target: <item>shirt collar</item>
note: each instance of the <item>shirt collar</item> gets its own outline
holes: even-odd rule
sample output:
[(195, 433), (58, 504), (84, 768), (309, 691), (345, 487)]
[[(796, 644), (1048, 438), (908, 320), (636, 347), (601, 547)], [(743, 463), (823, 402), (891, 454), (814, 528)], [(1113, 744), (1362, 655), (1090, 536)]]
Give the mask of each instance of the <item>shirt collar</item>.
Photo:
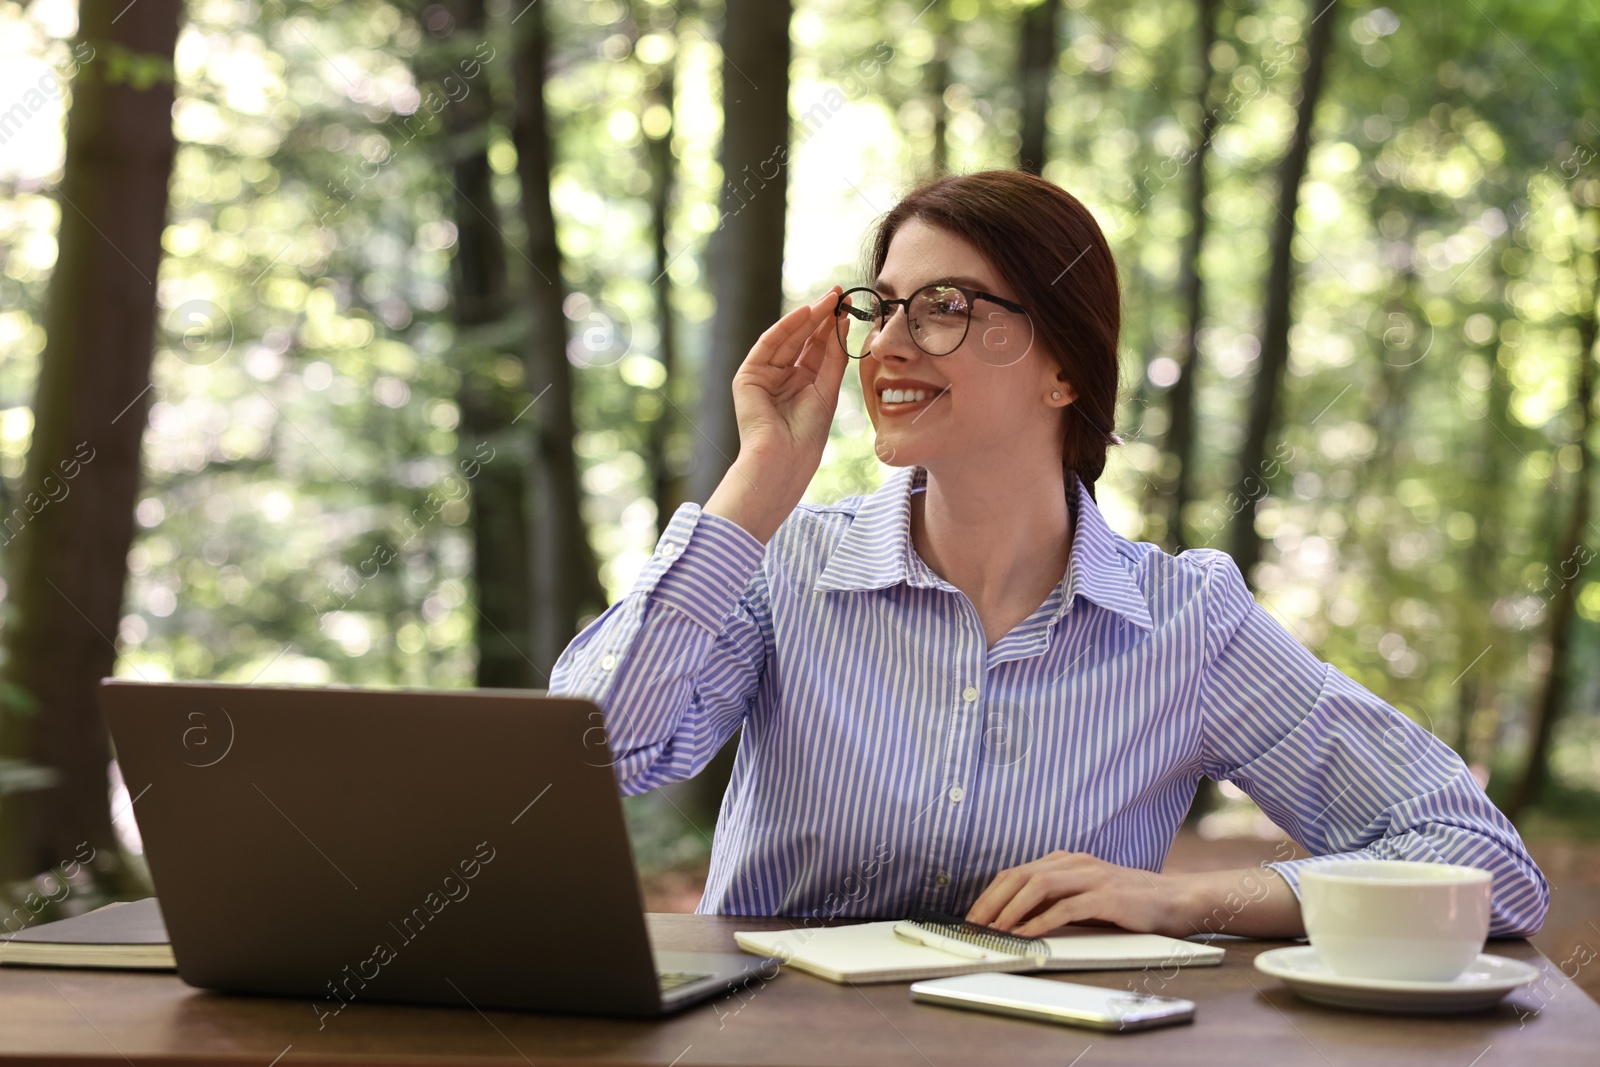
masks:
[[(863, 498), (847, 531), (832, 554), (814, 588), (820, 591), (863, 591), (899, 585), (955, 590), (916, 555), (909, 534), (910, 497), (924, 486), (927, 472), (918, 466), (896, 470), (879, 490)], [(1068, 491), (1077, 493), (1075, 528), (1063, 595), (1055, 612), (1058, 618), (1079, 595), (1149, 631), (1155, 629), (1146, 598), (1135, 581), (1117, 544), (1119, 537), (1109, 528), (1084, 483), (1074, 475)]]

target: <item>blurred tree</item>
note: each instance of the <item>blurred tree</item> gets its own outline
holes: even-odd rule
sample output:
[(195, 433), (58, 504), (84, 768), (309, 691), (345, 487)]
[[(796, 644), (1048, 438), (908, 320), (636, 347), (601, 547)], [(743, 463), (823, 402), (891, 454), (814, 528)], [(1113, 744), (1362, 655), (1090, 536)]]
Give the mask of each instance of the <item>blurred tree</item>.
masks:
[(1261, 557), (1261, 537), (1256, 528), (1257, 502), (1264, 493), (1269, 463), (1268, 440), (1278, 415), (1281, 384), (1288, 361), (1295, 276), (1293, 247), (1296, 235), (1296, 217), (1312, 139), (1315, 113), (1323, 91), (1326, 65), (1332, 46), (1338, 0), (1310, 0), (1307, 9), (1307, 56), (1297, 104), (1294, 132), (1278, 169), (1278, 198), (1272, 231), (1258, 363), (1254, 389), (1251, 396), (1246, 434), (1237, 463), (1236, 499), (1248, 502), (1234, 515), (1230, 553), (1253, 589), (1252, 570)]
[(503, 361), (509, 360), (510, 285), (500, 209), (495, 199), (488, 149), (493, 130), (492, 80), (480, 75), (482, 63), (493, 58), (483, 0), (454, 0), (426, 6), (418, 18), (437, 40), (418, 55), (418, 81), (436, 92), (441, 79), (467, 85), (464, 95), (443, 110), (444, 144), (458, 241), (452, 261), (452, 313), (456, 327), (454, 357), (460, 368), (461, 467), (472, 487), (473, 583), (478, 617), (476, 682), (479, 687), (532, 688), (543, 683), (530, 658), (534, 606), (531, 600), (526, 431), (515, 426), (529, 402), (523, 391), (506, 387)]
[[(75, 79), (63, 175), (58, 191), (61, 221), (45, 319), (48, 341), (41, 361), (21, 504), (4, 517), (10, 545), (0, 756), (32, 761), (56, 771), (58, 783), (27, 798), (13, 797), (0, 814), (0, 878), (9, 882), (72, 858), (85, 841), (96, 853), (103, 884), (113, 893), (134, 889), (131, 874), (121, 865), (108, 800), (109, 743), (97, 704), (98, 682), (113, 671), (140, 474), (156, 308), (156, 286), (173, 156), (173, 57), (183, 6), (180, 0), (149, 0), (132, 6), (112, 0), (83, 0), (79, 36), (95, 50)], [(179, 308), (177, 313), (203, 315), (204, 310)]]
[(933, 56), (924, 69), (924, 82), (932, 118), (931, 154), (928, 165), (928, 173), (935, 176), (949, 174), (949, 131), (950, 109), (946, 96), (952, 83), (950, 58), (953, 46), (945, 0), (932, 0), (921, 15), (933, 36)]
[(1177, 377), (1168, 394), (1168, 426), (1164, 443), (1172, 473), (1165, 517), (1167, 547), (1173, 552), (1188, 547), (1183, 528), (1184, 511), (1196, 493), (1195, 448), (1195, 402), (1201, 356), (1199, 338), (1205, 312), (1205, 286), (1201, 261), (1207, 229), (1207, 163), (1220, 116), (1214, 93), (1215, 75), (1211, 55), (1216, 42), (1218, 0), (1195, 0), (1197, 80), (1195, 98), (1200, 116), (1194, 142), (1187, 163), (1187, 196), (1188, 228), (1181, 253), (1179, 291), (1183, 315), (1183, 328), (1178, 357)]
[[(534, 403), (525, 416), (534, 423), (535, 453), (531, 469), (533, 552), (533, 662), (544, 678), (587, 614), (598, 614), (607, 604), (584, 519), (576, 455), (572, 365), (569, 359), (563, 263), (551, 197), (553, 150), (544, 90), (551, 36), (544, 3), (524, 7), (514, 26), (515, 111), (513, 133), (521, 191), (522, 214), (527, 233), (526, 257), (531, 268), (529, 302), (532, 324), (523, 356)], [(579, 317), (588, 324), (588, 311)]]
[[(733, 375), (762, 332), (782, 317), (784, 293), (782, 275), (788, 194), (790, 131), (789, 108), (790, 24), (792, 9), (789, 0), (727, 0), (722, 35), (722, 176), (720, 221), (709, 254), (716, 309), (709, 355), (701, 380), (699, 443), (691, 478), (692, 498), (702, 501), (709, 497), (739, 451), (739, 437), (730, 394)], [(704, 819), (716, 813), (732, 767), (738, 736), (730, 740), (695, 781), (692, 816)]]
[[(1216, 42), (1218, 0), (1195, 0), (1197, 81), (1195, 100), (1200, 114), (1194, 142), (1187, 160), (1186, 200), (1188, 223), (1179, 265), (1179, 295), (1182, 303), (1183, 323), (1177, 371), (1178, 376), (1167, 395), (1167, 428), (1163, 445), (1168, 458), (1166, 469), (1169, 473), (1164, 521), (1167, 550), (1179, 553), (1188, 547), (1183, 524), (1184, 511), (1196, 493), (1195, 408), (1201, 359), (1199, 337), (1205, 314), (1205, 284), (1201, 262), (1207, 228), (1207, 163), (1221, 112), (1214, 102), (1215, 73), (1211, 55)], [(1221, 796), (1216, 782), (1203, 778), (1184, 822), (1193, 825), (1220, 805)]]
[[(1506, 814), (1513, 819), (1541, 799), (1548, 779), (1551, 749), (1557, 722), (1568, 694), (1576, 600), (1585, 566), (1595, 555), (1584, 546), (1591, 526), (1594, 454), (1590, 438), (1596, 420), (1594, 409), (1597, 329), (1597, 305), (1600, 301), (1600, 249), (1589, 260), (1593, 269), (1583, 310), (1578, 317), (1578, 337), (1571, 408), (1573, 426), (1571, 445), (1578, 453), (1571, 500), (1562, 532), (1553, 549), (1554, 566), (1547, 568), (1545, 581), (1538, 594), (1542, 597), (1548, 590), (1548, 658), (1532, 710), (1532, 731), (1525, 769), (1505, 805)], [(1600, 235), (1600, 212), (1591, 212), (1591, 224)], [(1560, 499), (1552, 493), (1552, 505)]]
[[(683, 385), (668, 247), (670, 216), (674, 201), (676, 166), (673, 141), (676, 124), (676, 68), (679, 52), (673, 45), (669, 55), (656, 61), (643, 59), (647, 67), (642, 122), (646, 163), (649, 176), (650, 234), (654, 273), (652, 289), (659, 340), (659, 356), (664, 380), (659, 388), (661, 404), (650, 426), (647, 449), (651, 496), (655, 504), (658, 526), (664, 526), (686, 497), (684, 428), (679, 421), (686, 395)], [(678, 27), (677, 6), (662, 9), (643, 0), (635, 0), (635, 19), (641, 30), (647, 27), (662, 39), (672, 41)]]
[(1019, 169), (1040, 175), (1046, 160), (1050, 88), (1059, 52), (1058, 40), (1060, 0), (1044, 0), (1024, 11), (1020, 20), (1019, 73), (1021, 101)]
[[(709, 356), (701, 381), (699, 440), (691, 481), (691, 497), (702, 501), (710, 495), (737, 454), (739, 441), (729, 382), (756, 339), (783, 314), (782, 270), (789, 173), (789, 83), (791, 6), (788, 0), (727, 0), (723, 25), (721, 186), (719, 223), (708, 252), (716, 309)], [(747, 71), (762, 76), (758, 84)]]
[[(1494, 603), (1508, 545), (1505, 527), (1506, 481), (1505, 442), (1511, 439), (1507, 406), (1511, 395), (1506, 371), (1498, 359), (1487, 360), (1488, 384), (1481, 429), (1465, 462), (1470, 463), (1471, 509), (1475, 535), (1465, 547), (1464, 588), (1466, 603), (1458, 618), (1460, 659), (1457, 679), (1455, 735), (1452, 747), (1471, 765), (1491, 755), (1479, 744), (1483, 735), (1498, 733), (1498, 725), (1480, 722), (1486, 717), (1498, 720), (1501, 707), (1497, 679), (1503, 678), (1506, 667), (1502, 641), (1491, 612), (1480, 607)], [(1498, 340), (1507, 321), (1514, 321), (1505, 315), (1505, 281), (1501, 256), (1493, 256), (1492, 337)]]

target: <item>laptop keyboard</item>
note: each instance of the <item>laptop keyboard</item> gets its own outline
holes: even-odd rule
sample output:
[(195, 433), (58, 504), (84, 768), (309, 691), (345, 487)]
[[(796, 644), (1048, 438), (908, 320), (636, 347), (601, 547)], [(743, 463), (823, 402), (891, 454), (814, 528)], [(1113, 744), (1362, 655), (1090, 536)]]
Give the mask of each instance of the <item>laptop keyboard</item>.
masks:
[(709, 972), (658, 971), (658, 979), (660, 991), (664, 993), (689, 983), (709, 977)]

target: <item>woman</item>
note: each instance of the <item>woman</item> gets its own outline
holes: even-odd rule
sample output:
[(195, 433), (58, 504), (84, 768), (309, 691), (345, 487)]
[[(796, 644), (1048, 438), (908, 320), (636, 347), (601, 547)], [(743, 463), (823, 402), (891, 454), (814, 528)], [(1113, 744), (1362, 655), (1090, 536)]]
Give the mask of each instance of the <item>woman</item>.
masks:
[[(1109, 530), (1092, 492), (1104, 464), (1118, 387), (1119, 290), (1112, 255), (1091, 214), (1070, 194), (1026, 172), (994, 171), (939, 179), (912, 192), (881, 221), (872, 252), (873, 291), (829, 292), (780, 318), (756, 343), (733, 380), (741, 450), (706, 505), (684, 504), (671, 519), (634, 589), (576, 637), (557, 664), (550, 690), (587, 694), (601, 706), (621, 790), (630, 795), (697, 774), (738, 726), (744, 728), (719, 820), (701, 913), (900, 917), (926, 907), (1030, 936), (1075, 921), (1183, 936), (1204, 930), (1277, 938), (1302, 934), (1296, 874), (1309, 859), (1206, 874), (1157, 874), (1202, 775), (1234, 782), (1313, 856), (1401, 858), (1471, 864), (1495, 873), (1491, 933), (1519, 937), (1541, 926), (1549, 887), (1514, 830), (1448, 747), (1303, 647), (1254, 602), (1230, 557), (1204, 548), (1172, 555)], [(854, 362), (882, 460), (900, 469), (875, 493), (820, 507), (798, 503), (820, 462), (844, 375)]]

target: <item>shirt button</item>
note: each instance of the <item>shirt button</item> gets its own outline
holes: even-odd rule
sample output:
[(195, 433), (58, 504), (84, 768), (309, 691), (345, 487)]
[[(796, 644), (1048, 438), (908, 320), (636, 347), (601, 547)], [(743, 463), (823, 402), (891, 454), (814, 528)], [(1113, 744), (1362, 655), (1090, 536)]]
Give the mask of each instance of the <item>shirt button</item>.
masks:
[(950, 879), (948, 875), (942, 872), (939, 872), (934, 879), (935, 884), (940, 887), (944, 887), (949, 885)]
[(670, 557), (676, 553), (678, 549), (678, 545), (674, 542), (670, 541), (664, 541), (659, 548), (659, 553), (664, 557)]
[(617, 659), (615, 655), (609, 653), (603, 657), (600, 665), (603, 670), (608, 671), (613, 670), (617, 664)]
[(947, 793), (949, 800), (953, 803), (959, 802), (964, 798), (965, 794), (963, 787), (956, 785), (950, 788)]
[(970, 703), (976, 702), (979, 696), (979, 692), (977, 688), (972, 686), (967, 686), (963, 691), (962, 695), (965, 702)]

